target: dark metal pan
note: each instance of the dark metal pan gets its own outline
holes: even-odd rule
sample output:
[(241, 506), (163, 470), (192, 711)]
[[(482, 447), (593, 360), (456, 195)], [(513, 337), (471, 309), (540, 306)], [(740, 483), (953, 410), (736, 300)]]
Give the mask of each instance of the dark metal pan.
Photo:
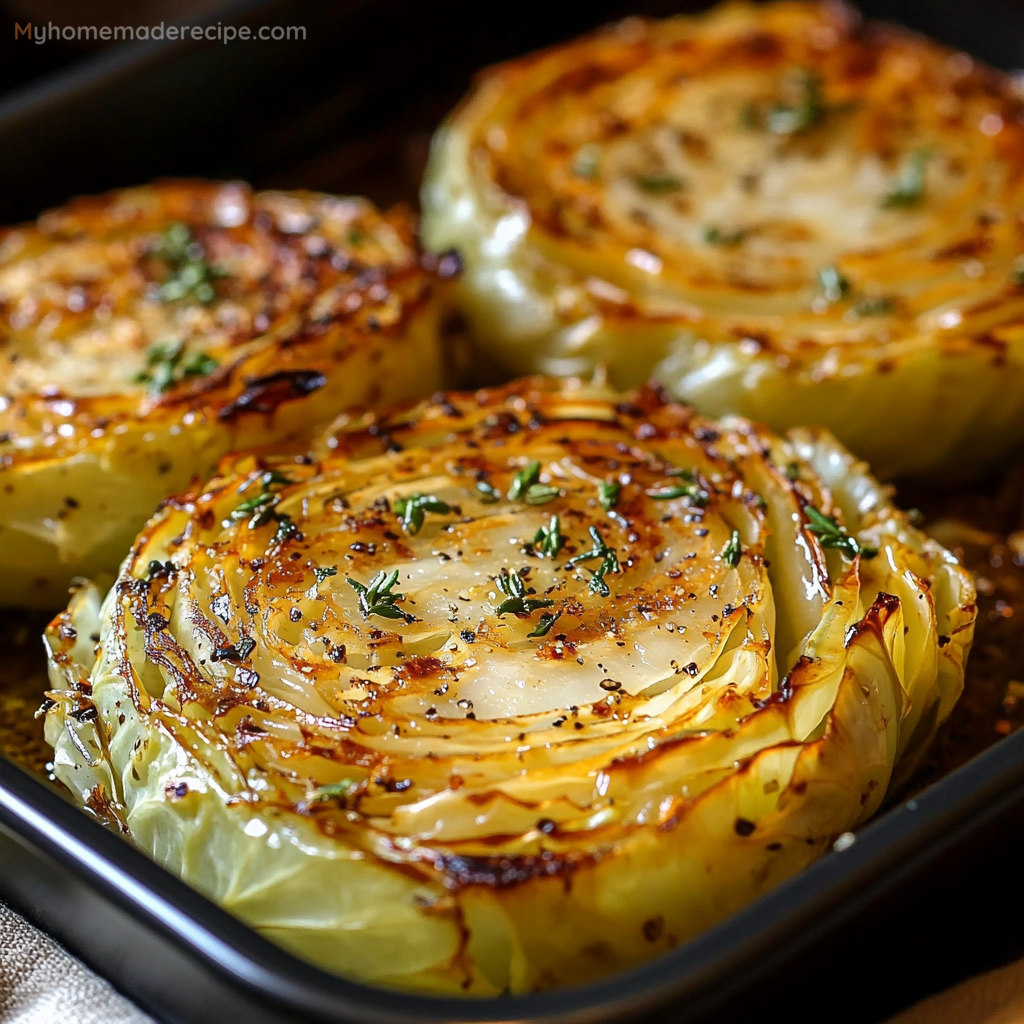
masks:
[[(417, 997), (379, 991), (330, 976), (280, 951), (88, 818), (33, 776), (0, 757), (0, 895), (46, 929), (161, 1021), (372, 1022), (666, 1020), (723, 1024), (771, 1015), (867, 1024), (968, 974), (1024, 953), (1015, 882), (1024, 845), (1024, 735), (1014, 734), (862, 830), (853, 846), (830, 856), (719, 926), (654, 963), (585, 988), (484, 1003)], [(430, 5), (346, 0), (326, 6), (307, 0), (251, 0), (225, 7), (214, 20), (308, 26), (303, 44), (142, 44), (107, 53), (0, 102), (0, 223), (28, 218), (70, 196), (170, 175), (241, 176), (258, 184), (364, 191), (379, 202), (413, 197), (421, 149), (437, 119), (463, 91), (476, 67), (571, 35), (629, 11), (613, 0), (577, 5), (521, 0), (512, 13), (465, 0)], [(1024, 5), (1004, 0), (975, 0), (968, 10), (952, 0), (865, 2), (868, 13), (902, 21), (1008, 68), (1024, 66)], [(641, 9), (657, 14), (698, 4), (647, 3)]]

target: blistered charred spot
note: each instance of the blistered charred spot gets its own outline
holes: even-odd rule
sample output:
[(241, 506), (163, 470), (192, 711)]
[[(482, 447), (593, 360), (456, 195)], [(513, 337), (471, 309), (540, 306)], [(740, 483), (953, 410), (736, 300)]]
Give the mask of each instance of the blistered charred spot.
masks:
[(244, 413), (272, 414), (283, 403), (305, 397), (327, 384), (327, 378), (323, 373), (313, 370), (291, 370), (279, 372), (250, 380), (244, 392), (237, 398), (221, 409), (218, 415), (221, 420), (230, 420)]
[(564, 854), (545, 851), (538, 855), (511, 857), (482, 857), (438, 854), (434, 862), (435, 868), (443, 874), (445, 883), (449, 888), (460, 889), (475, 886), (501, 890), (546, 878), (569, 879), (584, 862), (586, 856), (578, 853)]
[(665, 918), (661, 915), (657, 915), (644, 922), (642, 929), (644, 937), (647, 941), (652, 943), (657, 941), (663, 934), (665, 926)]
[(880, 592), (862, 619), (858, 622), (849, 627), (845, 639), (845, 647), (849, 647), (862, 635), (869, 632), (876, 634), (880, 640), (883, 638), (885, 626), (889, 619), (900, 610), (900, 602), (899, 598), (889, 594)]
[(980, 234), (973, 237), (967, 238), (951, 244), (935, 252), (932, 258), (938, 261), (961, 259), (977, 258), (987, 253), (993, 246), (992, 240), (987, 234)]
[(397, 677), (409, 681), (417, 680), (434, 677), (445, 671), (446, 666), (441, 660), (433, 656), (420, 656), (406, 659), (402, 665), (395, 673)]

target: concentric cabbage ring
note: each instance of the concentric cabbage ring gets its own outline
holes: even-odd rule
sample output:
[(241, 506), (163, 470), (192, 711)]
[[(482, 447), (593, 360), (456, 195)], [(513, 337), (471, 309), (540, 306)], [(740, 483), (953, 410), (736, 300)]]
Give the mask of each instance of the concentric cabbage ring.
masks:
[(540, 989), (593, 979), (671, 948), (793, 874), (878, 807), (894, 774), (908, 771), (959, 695), (974, 619), (974, 585), (950, 554), (912, 528), (862, 466), (825, 434), (796, 430), (784, 441), (741, 419), (715, 424), (647, 389), (622, 400), (602, 389), (533, 380), (342, 425), (311, 459), (229, 459), (205, 489), (175, 499), (146, 527), (101, 610), (95, 590), (82, 590), (48, 631), (53, 688), (46, 723), (57, 775), (85, 805), (116, 819), (142, 849), (271, 938), (332, 970), (381, 985), (482, 995)]
[(841, 3), (782, 3), (724, 5), (707, 15), (652, 22), (635, 20), (490, 70), (436, 137), (424, 190), (424, 239), (433, 247), (457, 247), (467, 264), (459, 299), (481, 348), (509, 371), (583, 375), (604, 363), (615, 386), (633, 387), (653, 376), (709, 416), (739, 413), (782, 431), (796, 425), (824, 425), (882, 476), (911, 472), (975, 473), (1024, 441), (1024, 174), (1024, 114), (1012, 80), (930, 41), (891, 26), (865, 24)]
[(441, 383), (434, 271), (421, 265), (412, 219), (400, 210), (381, 215), (365, 201), (311, 194), (253, 193), (243, 185), (164, 183), (74, 202), (31, 225), (0, 232), (0, 603), (60, 608), (67, 600), (67, 582), (75, 575), (113, 574), (135, 535), (165, 496), (212, 472), (221, 456), (234, 448), (302, 443), (353, 404), (374, 406), (429, 394)]

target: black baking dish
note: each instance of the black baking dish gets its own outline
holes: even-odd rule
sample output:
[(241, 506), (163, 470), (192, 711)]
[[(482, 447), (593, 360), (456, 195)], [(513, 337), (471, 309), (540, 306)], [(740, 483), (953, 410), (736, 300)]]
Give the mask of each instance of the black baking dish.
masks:
[[(826, 1015), (831, 1022), (873, 1022), (962, 977), (1024, 953), (1014, 879), (1024, 847), (1024, 736), (1018, 732), (863, 829), (852, 846), (828, 857), (705, 935), (655, 962), (587, 988), (480, 1003), (381, 992), (322, 973), (273, 946), (96, 824), (22, 769), (0, 757), (0, 896), (57, 937), (160, 1021), (345, 1022), (545, 1021), (574, 1022), (638, 1019), (725, 1023), (785, 1013), (794, 1021)], [(522, 0), (511, 15), (465, 0), (435, 4), (253, 0), (224, 7), (212, 20), (307, 25), (306, 43), (240, 46), (141, 44), (110, 52), (0, 102), (0, 223), (26, 218), (71, 196), (168, 175), (239, 176), (263, 185), (363, 191), (379, 202), (412, 198), (418, 159), (436, 119), (459, 97), (475, 68), (639, 10), (661, 14), (697, 4), (646, 3), (636, 7), (600, 0), (589, 7)], [(1024, 5), (1004, 0), (976, 0), (968, 12), (952, 0), (883, 0), (862, 4), (870, 14), (902, 21), (1008, 69), (1024, 65)]]

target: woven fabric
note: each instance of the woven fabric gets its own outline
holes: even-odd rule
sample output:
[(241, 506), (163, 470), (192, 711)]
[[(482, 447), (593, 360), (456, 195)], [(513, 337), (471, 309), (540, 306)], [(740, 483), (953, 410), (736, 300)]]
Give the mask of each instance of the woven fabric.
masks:
[(40, 933), (0, 903), (0, 1024), (153, 1024), (152, 1020), (137, 1009), (50, 939)]

